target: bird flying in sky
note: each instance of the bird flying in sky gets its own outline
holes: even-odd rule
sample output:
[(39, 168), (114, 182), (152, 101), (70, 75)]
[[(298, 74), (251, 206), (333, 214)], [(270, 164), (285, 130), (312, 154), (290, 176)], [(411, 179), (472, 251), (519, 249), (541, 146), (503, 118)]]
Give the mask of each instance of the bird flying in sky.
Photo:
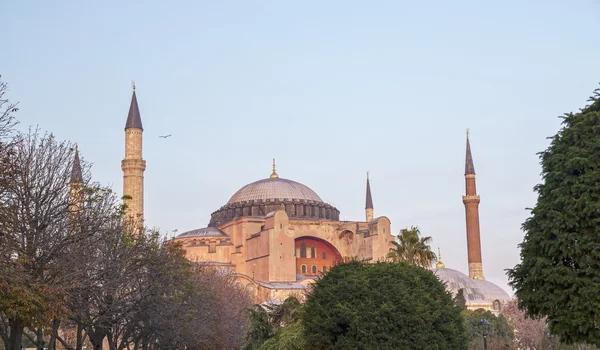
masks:
[(173, 135), (169, 134), (167, 135), (162, 136), (162, 135), (158, 137), (163, 138), (167, 138)]

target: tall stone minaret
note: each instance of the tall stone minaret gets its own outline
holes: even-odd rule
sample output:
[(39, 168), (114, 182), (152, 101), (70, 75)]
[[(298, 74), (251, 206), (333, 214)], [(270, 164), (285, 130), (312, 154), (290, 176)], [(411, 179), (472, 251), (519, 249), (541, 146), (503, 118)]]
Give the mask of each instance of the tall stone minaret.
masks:
[(374, 214), (373, 208), (373, 204), (370, 186), (369, 175), (368, 171), (367, 173), (366, 192), (366, 203), (365, 210), (366, 218), (366, 222), (370, 222), (373, 218)]
[(144, 205), (144, 179), (143, 175), (146, 167), (146, 162), (142, 157), (142, 140), (143, 128), (137, 100), (134, 83), (132, 98), (128, 115), (125, 127), (125, 157), (122, 161), (123, 179), (123, 196), (132, 197), (124, 200), (127, 206), (126, 215), (139, 223), (143, 223)]
[(469, 140), (469, 134), (467, 129), (466, 152), (465, 170), (466, 190), (466, 195), (462, 197), (466, 212), (466, 221), (467, 243), (468, 253), (469, 275), (470, 278), (484, 280), (482, 265), (481, 247), (480, 240), (480, 235), (479, 214), (478, 209), (480, 201), (480, 197), (477, 193), (476, 188), (476, 178)]

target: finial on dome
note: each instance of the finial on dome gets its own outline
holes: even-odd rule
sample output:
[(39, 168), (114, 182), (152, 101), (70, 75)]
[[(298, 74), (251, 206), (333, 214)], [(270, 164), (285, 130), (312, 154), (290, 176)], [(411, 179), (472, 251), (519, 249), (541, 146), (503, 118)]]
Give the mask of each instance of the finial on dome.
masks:
[(132, 80), (132, 88), (134, 92), (136, 89), (135, 81)]
[(273, 159), (272, 174), (271, 173), (270, 178), (279, 178), (278, 174), (276, 172), (276, 165), (274, 157)]
[(445, 268), (445, 264), (442, 261), (441, 252), (439, 246), (438, 248), (438, 254), (436, 268), (441, 269), (441, 268)]

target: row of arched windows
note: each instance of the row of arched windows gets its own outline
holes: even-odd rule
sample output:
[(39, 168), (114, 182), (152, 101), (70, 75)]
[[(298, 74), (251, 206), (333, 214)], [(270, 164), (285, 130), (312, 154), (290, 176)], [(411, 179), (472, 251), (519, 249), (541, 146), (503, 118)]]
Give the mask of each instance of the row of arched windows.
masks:
[[(270, 212), (281, 209), (281, 203), (271, 203), (273, 204), (248, 205), (240, 207), (221, 208), (211, 216), (211, 220), (209, 225), (218, 225), (233, 219), (244, 216), (263, 216)], [(321, 204), (284, 204), (286, 213), (291, 217), (301, 217), (332, 220), (339, 220), (339, 211), (335, 208), (328, 206), (326, 207)]]
[[(307, 272), (307, 266), (303, 264), (302, 266), (301, 264), (301, 272), (302, 274), (306, 274)], [(311, 266), (311, 270), (312, 274), (317, 274), (318, 269), (316, 265)], [(327, 272), (327, 266), (322, 266), (322, 272), (325, 273)]]
[[(300, 258), (307, 258), (307, 248), (306, 243), (302, 242), (300, 245)], [(313, 246), (314, 247), (310, 247), (310, 258), (316, 258), (316, 248)], [(324, 250), (322, 253), (322, 259), (326, 259), (326, 253)]]

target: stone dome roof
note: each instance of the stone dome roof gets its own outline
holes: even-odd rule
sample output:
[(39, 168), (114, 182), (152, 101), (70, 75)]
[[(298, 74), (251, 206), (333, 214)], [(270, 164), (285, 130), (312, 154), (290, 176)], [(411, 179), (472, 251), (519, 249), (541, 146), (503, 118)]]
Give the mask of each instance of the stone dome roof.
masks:
[(181, 234), (175, 237), (177, 239), (181, 238), (200, 237), (223, 237), (223, 236), (227, 237), (227, 235), (222, 231), (214, 227), (208, 227), (204, 228), (201, 228), (188, 231)]
[(453, 269), (445, 268), (434, 268), (434, 274), (441, 280), (447, 284), (447, 288), (455, 296), (459, 289), (463, 289), (464, 296), (467, 302), (492, 302), (496, 300), (503, 302), (508, 301), (511, 299), (507, 292), (500, 287), (488, 281), (482, 280), (477, 280), (473, 279), (461, 272)]
[(280, 199), (313, 201), (323, 203), (322, 199), (310, 188), (300, 183), (290, 180), (276, 177), (278, 178), (269, 178), (257, 181), (244, 186), (231, 197), (227, 203), (230, 204), (256, 200), (269, 200)]

